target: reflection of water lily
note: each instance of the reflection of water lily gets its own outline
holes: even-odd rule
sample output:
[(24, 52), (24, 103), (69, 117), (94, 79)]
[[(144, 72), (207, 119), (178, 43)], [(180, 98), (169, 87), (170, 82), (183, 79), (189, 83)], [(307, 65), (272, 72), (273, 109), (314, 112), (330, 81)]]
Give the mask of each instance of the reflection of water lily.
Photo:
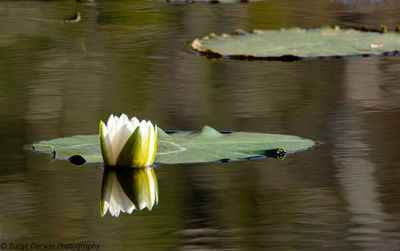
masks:
[(100, 207), (101, 216), (103, 216), (109, 211), (112, 216), (118, 217), (121, 211), (125, 213), (132, 213), (134, 209), (141, 210), (147, 207), (151, 211), (154, 205), (158, 204), (158, 183), (153, 167), (135, 168), (121, 168), (117, 169), (106, 167), (104, 171), (101, 196)]
[(99, 129), (101, 148), (104, 162), (106, 166), (140, 167), (151, 165), (153, 163), (157, 147), (157, 126), (153, 126), (152, 122), (140, 121), (135, 117), (130, 120), (124, 113), (120, 117), (111, 115), (106, 126), (101, 120)]

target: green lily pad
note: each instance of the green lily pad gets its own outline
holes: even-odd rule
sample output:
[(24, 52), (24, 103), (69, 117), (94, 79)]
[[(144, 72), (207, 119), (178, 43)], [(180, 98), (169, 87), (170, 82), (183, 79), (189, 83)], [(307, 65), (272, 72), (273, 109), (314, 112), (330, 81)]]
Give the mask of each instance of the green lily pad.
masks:
[[(173, 164), (182, 163), (193, 163), (204, 162), (241, 160), (267, 156), (279, 158), (283, 158), (286, 153), (291, 153), (304, 150), (314, 145), (314, 141), (294, 136), (273, 134), (238, 132), (219, 132), (210, 127), (205, 126), (200, 133), (186, 132), (181, 132), (167, 133), (159, 128), (158, 135), (158, 145), (155, 163)], [(43, 141), (33, 145), (33, 150), (51, 154), (56, 158), (69, 160), (79, 159), (81, 164), (85, 162), (103, 162), (100, 147), (99, 135), (80, 135), (72, 137), (60, 138), (47, 141)], [(284, 148), (286, 152), (281, 149)]]
[(296, 28), (277, 30), (255, 30), (251, 32), (238, 31), (233, 35), (224, 34), (219, 36), (211, 34), (201, 39), (195, 39), (191, 44), (191, 48), (201, 54), (211, 57), (220, 57), (246, 59), (276, 59), (280, 60), (339, 57), (352, 56), (369, 56), (374, 55), (397, 54), (400, 49), (400, 34), (398, 31), (394, 32), (387, 32), (384, 26), (381, 32), (377, 31), (367, 31), (360, 29), (341, 29), (337, 27), (323, 27), (325, 28), (307, 29)]

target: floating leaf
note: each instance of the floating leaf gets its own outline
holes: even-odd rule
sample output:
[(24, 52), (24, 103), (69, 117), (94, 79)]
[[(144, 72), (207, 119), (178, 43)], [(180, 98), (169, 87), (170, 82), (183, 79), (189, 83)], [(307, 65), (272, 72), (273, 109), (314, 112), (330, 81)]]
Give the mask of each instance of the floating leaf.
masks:
[(277, 30), (256, 30), (252, 32), (248, 32), (238, 31), (231, 35), (225, 34), (219, 36), (211, 34), (201, 39), (195, 39), (191, 44), (192, 49), (204, 55), (211, 57), (221, 57), (245, 59), (267, 59), (290, 60), (314, 58), (357, 56), (383, 55), (388, 54), (397, 54), (400, 47), (400, 32), (386, 32), (384, 25), (381, 31), (366, 31), (362, 29), (341, 29), (337, 27), (328, 27), (313, 29), (303, 29), (297, 28)]
[[(237, 132), (219, 132), (210, 127), (205, 126), (200, 133), (186, 132), (174, 132), (169, 134), (158, 128), (158, 147), (155, 162), (168, 164), (205, 162), (218, 161), (228, 161), (250, 159), (267, 156), (267, 157), (284, 158), (285, 152), (282, 148), (286, 149), (286, 153), (291, 153), (304, 150), (314, 145), (314, 141), (293, 136), (274, 134), (255, 133)], [(76, 156), (82, 157), (87, 162), (103, 162), (100, 148), (98, 135), (80, 135), (66, 138), (59, 138), (48, 141), (43, 141), (33, 145), (33, 149), (41, 152), (53, 154), (56, 158), (69, 160), (78, 159), (81, 164), (82, 160)]]

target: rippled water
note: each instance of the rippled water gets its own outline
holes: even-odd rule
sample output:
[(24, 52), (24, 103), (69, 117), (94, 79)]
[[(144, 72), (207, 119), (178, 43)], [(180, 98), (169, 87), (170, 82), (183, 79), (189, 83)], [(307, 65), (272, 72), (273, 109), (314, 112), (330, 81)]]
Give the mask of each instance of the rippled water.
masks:
[[(391, 30), (400, 24), (400, 4), (394, 1), (275, 1), (229, 4), (171, 4), (160, 1), (101, 1), (77, 3), (72, 1), (0, 1), (0, 159), (0, 242), (21, 244), (28, 243), (98, 243), (102, 250), (267, 250), (378, 250), (396, 250), (400, 245), (400, 132), (400, 56), (281, 62), (224, 60), (209, 60), (191, 52), (187, 44), (193, 39), (214, 32), (219, 34), (237, 29), (275, 29), (294, 26), (313, 27), (330, 24), (346, 27), (358, 26), (377, 27), (385, 23)], [(231, 130), (291, 134), (315, 140), (319, 144), (311, 150), (290, 155), (285, 160), (265, 159), (241, 162), (159, 166), (155, 169), (159, 185), (159, 204), (150, 213), (146, 210), (116, 218), (108, 215), (101, 219), (99, 205), (103, 170), (100, 165), (85, 165), (81, 167), (27, 150), (32, 143), (42, 140), (97, 132), (99, 120), (121, 112), (152, 120), (164, 129), (200, 130), (203, 125), (209, 125), (219, 130)], [(74, 17), (78, 11), (83, 19), (77, 23), (67, 23), (63, 21)]]

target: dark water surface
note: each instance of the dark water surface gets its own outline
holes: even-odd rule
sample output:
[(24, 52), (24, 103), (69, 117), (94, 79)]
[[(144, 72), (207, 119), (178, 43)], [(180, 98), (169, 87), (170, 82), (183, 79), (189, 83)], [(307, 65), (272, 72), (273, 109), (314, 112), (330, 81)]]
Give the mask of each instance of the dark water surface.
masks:
[[(400, 56), (282, 62), (223, 60), (210, 60), (194, 54), (188, 48), (188, 41), (212, 32), (223, 33), (238, 29), (275, 29), (294, 26), (311, 27), (332, 24), (348, 27), (363, 25), (376, 28), (385, 23), (391, 30), (400, 24), (400, 4), (395, 1), (272, 1), (241, 4), (170, 4), (159, 1), (102, 1), (78, 3), (72, 1), (0, 1), (0, 121), (0, 243), (30, 243), (83, 242), (100, 244), (102, 250), (382, 250), (400, 250)], [(26, 150), (33, 142), (72, 135), (97, 133), (99, 120), (122, 112), (150, 120), (167, 130), (200, 130), (204, 124), (217, 129), (289, 134), (312, 139), (320, 143), (311, 150), (290, 155), (285, 160), (265, 159), (241, 162), (184, 165), (166, 165), (155, 168), (159, 184), (159, 204), (152, 212), (144, 211), (101, 218), (99, 210), (100, 190), (103, 171), (100, 165), (75, 166), (68, 162), (52, 160), (50, 156)], [(73, 18), (78, 10), (83, 18), (77, 23), (63, 23), (65, 19)]]

